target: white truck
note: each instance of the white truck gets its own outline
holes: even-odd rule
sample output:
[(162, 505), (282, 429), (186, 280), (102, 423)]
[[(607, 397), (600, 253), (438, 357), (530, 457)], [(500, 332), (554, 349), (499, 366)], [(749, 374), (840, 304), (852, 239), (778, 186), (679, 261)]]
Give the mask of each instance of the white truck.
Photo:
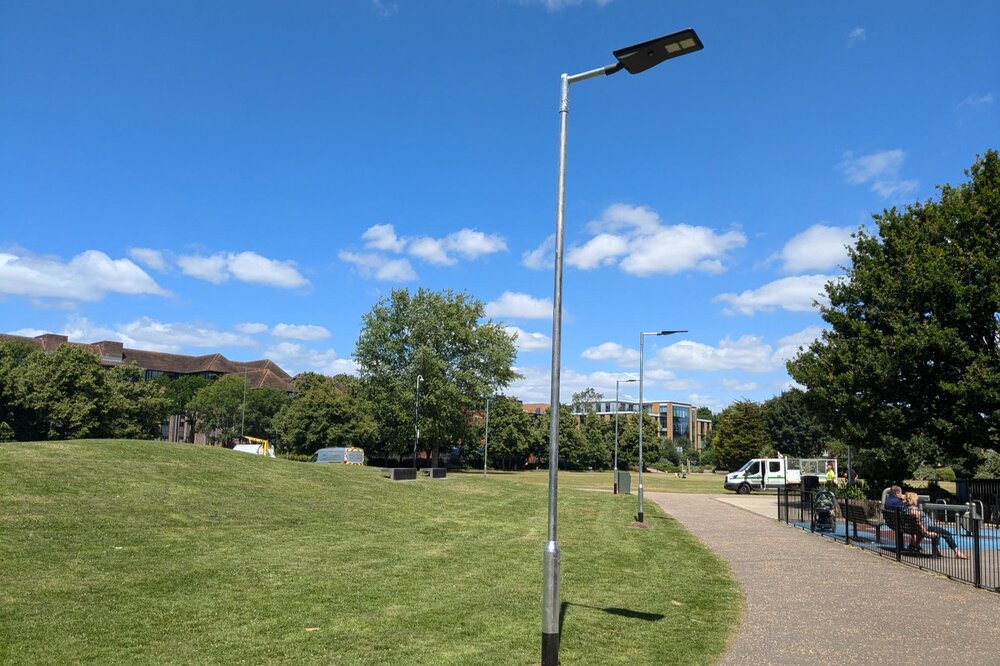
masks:
[(801, 484), (803, 476), (817, 476), (820, 483), (825, 482), (828, 465), (832, 465), (835, 477), (837, 473), (837, 460), (833, 458), (816, 458), (806, 459), (782, 457), (780, 458), (757, 458), (749, 460), (739, 470), (727, 474), (724, 485), (726, 490), (734, 490), (740, 494), (748, 494), (753, 490), (772, 489)]

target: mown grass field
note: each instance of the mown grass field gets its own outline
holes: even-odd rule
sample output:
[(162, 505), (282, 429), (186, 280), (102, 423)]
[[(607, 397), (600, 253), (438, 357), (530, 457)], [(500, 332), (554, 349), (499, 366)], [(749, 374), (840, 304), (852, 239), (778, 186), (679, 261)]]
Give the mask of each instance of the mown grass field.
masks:
[[(19, 664), (81, 663), (498, 664), (527, 665), (539, 661), (542, 552), (546, 526), (546, 486), (468, 474), (392, 484), (375, 469), (295, 463), (193, 445), (119, 441), (78, 441), (0, 446), (0, 662)], [(559, 495), (564, 615), (561, 658), (563, 664), (709, 664), (721, 653), (738, 620), (742, 603), (737, 585), (725, 566), (697, 541), (648, 502), (646, 530), (630, 528), (635, 499), (564, 488)]]
[[(708, 474), (696, 473), (684, 478), (678, 478), (673, 473), (647, 472), (643, 476), (644, 490), (650, 491), (682, 493), (717, 494), (733, 494), (723, 488), (725, 474)], [(560, 471), (558, 476), (559, 488), (581, 488), (593, 490), (613, 490), (613, 475), (611, 471), (601, 472), (576, 472)], [(548, 486), (548, 470), (537, 470), (522, 472), (495, 472), (490, 470), (487, 475), (495, 475), (498, 479), (513, 482)], [(638, 480), (638, 472), (631, 471), (631, 490), (633, 495), (637, 492)], [(479, 469), (478, 474), (483, 474)]]

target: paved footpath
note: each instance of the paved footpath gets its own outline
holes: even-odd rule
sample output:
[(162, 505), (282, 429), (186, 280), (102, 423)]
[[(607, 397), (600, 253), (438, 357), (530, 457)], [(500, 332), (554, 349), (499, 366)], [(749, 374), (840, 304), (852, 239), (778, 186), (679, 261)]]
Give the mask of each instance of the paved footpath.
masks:
[(977, 589), (778, 523), (774, 496), (728, 497), (646, 492), (645, 497), (655, 502), (730, 564), (747, 600), (741, 625), (720, 665), (776, 664), (939, 664), (1000, 665), (1000, 594)]

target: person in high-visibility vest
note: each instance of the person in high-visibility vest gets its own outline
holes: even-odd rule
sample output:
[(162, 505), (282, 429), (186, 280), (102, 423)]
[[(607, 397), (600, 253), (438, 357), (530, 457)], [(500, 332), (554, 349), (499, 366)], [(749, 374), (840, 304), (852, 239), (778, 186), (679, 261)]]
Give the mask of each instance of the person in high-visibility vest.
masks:
[(828, 463), (826, 473), (826, 478), (827, 488), (831, 490), (836, 487), (836, 472), (834, 471), (834, 467), (832, 463)]

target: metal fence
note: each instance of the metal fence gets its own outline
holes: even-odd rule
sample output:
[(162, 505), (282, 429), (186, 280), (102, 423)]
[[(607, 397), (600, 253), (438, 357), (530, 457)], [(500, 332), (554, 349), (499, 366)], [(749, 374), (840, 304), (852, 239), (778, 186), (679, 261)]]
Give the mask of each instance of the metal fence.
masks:
[[(932, 502), (926, 495), (920, 506), (922, 516), (909, 515), (901, 508), (885, 509), (879, 500), (839, 498), (825, 490), (779, 489), (777, 500), (778, 519), (788, 524), (874, 553), (888, 558), (982, 588), (1000, 592), (1000, 526), (998, 522), (996, 496), (990, 494), (995, 486), (966, 486), (967, 501), (963, 503)], [(932, 532), (934, 537), (920, 536), (926, 530)]]

